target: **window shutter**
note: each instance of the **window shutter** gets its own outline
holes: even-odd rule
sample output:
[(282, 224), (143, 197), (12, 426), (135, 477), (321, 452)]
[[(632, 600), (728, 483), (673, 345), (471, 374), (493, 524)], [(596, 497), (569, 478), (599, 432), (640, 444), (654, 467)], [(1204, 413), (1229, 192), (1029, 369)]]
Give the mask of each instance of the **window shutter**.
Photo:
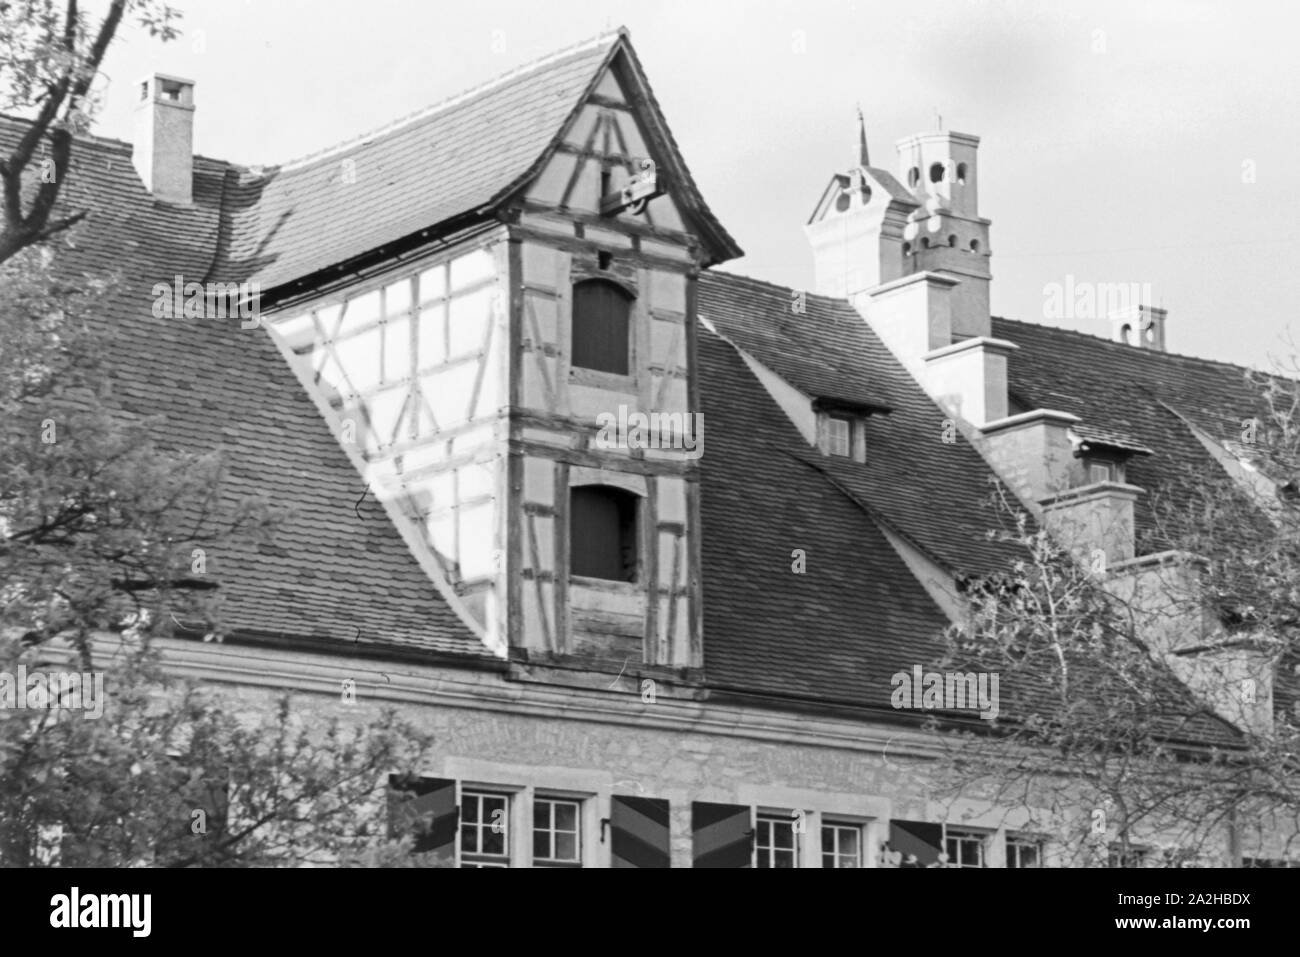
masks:
[(941, 825), (931, 823), (896, 820), (891, 822), (889, 845), (892, 850), (902, 855), (902, 862), (906, 865), (908, 855), (915, 855), (917, 860), (916, 866), (927, 866), (937, 862), (939, 853), (943, 850), (943, 830)]
[(669, 801), (659, 799), (613, 795), (611, 799), (611, 840), (612, 866), (616, 868), (670, 868)]
[(629, 328), (631, 305), (631, 298), (618, 286), (602, 280), (588, 280), (576, 284), (573, 289), (571, 362), (573, 366), (624, 375), (629, 372)]
[(447, 779), (425, 778), (407, 778), (391, 775), (389, 781), (389, 837), (399, 837), (409, 833), (415, 833), (414, 853), (435, 853), (437, 863), (452, 867), (455, 861), (455, 844), (459, 822), (459, 808), (456, 803), (456, 781)]
[(747, 868), (752, 866), (753, 830), (749, 807), (699, 802), (692, 803), (693, 866), (699, 868)]

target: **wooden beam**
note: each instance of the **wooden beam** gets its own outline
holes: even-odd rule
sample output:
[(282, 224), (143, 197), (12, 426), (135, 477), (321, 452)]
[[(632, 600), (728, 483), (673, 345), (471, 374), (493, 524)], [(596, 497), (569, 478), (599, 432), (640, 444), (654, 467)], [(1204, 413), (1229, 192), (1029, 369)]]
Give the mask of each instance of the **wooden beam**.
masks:
[(567, 653), (571, 648), (571, 626), (569, 600), (569, 571), (570, 565), (569, 520), (569, 466), (563, 462), (556, 462), (553, 483), (553, 537), (555, 548), (554, 568), (555, 578), (554, 596), (557, 650)]
[(587, 102), (593, 105), (609, 109), (630, 112), (634, 107), (624, 101), (598, 93), (592, 93), (587, 97)]
[(548, 232), (523, 225), (511, 226), (512, 236), (573, 254), (594, 257), (601, 252), (611, 252), (621, 260), (638, 266), (685, 274), (696, 268), (694, 263), (675, 260), (644, 252), (638, 252), (626, 247), (615, 247), (588, 239), (581, 239)]
[(658, 552), (659, 548), (657, 479), (653, 476), (647, 478), (640, 524), (640, 533), (644, 539), (643, 553), (646, 565), (644, 579), (647, 595), (646, 612), (644, 624), (644, 663), (663, 664), (658, 633)]
[[(524, 212), (544, 215), (579, 223), (588, 226), (614, 230), (688, 248), (698, 246), (699, 240), (691, 234), (659, 226), (643, 224), (628, 220), (613, 220), (587, 211), (568, 209), (530, 199), (521, 199), (520, 205)], [(511, 224), (511, 231), (522, 224)]]
[(524, 440), (512, 440), (511, 449), (522, 454), (578, 466), (643, 475), (686, 477), (694, 475), (695, 469), (692, 465), (675, 461), (617, 458), (592, 452), (570, 449)]

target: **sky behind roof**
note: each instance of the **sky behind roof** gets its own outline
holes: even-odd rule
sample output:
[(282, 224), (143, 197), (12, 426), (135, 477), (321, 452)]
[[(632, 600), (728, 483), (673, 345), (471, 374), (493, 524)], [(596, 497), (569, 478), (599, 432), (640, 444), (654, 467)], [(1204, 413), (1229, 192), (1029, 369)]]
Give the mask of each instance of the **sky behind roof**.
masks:
[(196, 80), (196, 152), (245, 163), (277, 164), (352, 138), (603, 30), (625, 25), (697, 183), (713, 210), (747, 253), (725, 269), (799, 288), (812, 287), (811, 253), (801, 230), (830, 175), (849, 166), (857, 103), (865, 113), (872, 164), (897, 172), (895, 140), (937, 127), (979, 135), (980, 215), (991, 219), (993, 313), (1108, 336), (1106, 317), (1051, 314), (1051, 289), (1076, 292), (1088, 283), (1149, 284), (1155, 304), (1167, 307), (1169, 351), (1270, 368), (1272, 358), (1290, 355), (1300, 289), (1300, 204), (1287, 193), (1291, 166), (1300, 167), (1300, 70), (1294, 50), (1300, 5), (1262, 0), (1056, 3), (974, 0), (904, 4), (840, 0), (743, 2), (723, 0), (480, 0), (474, 3), (385, 0), (171, 0), (184, 13), (182, 38), (164, 46), (133, 26), (107, 57), (108, 98), (95, 133), (131, 140), (134, 80), (156, 69)]

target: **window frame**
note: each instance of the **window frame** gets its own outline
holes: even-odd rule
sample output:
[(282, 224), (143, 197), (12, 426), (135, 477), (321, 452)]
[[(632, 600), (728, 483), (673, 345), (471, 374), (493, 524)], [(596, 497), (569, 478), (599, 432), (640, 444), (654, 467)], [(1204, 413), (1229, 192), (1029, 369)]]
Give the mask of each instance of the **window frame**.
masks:
[[(515, 822), (512, 818), (516, 794), (511, 791), (473, 785), (459, 784), (456, 846), (457, 866), (461, 868), (483, 869), (516, 867), (514, 841)], [(501, 799), (504, 804), (504, 821), (503, 852), (499, 854), (488, 854), (481, 851), (465, 851), (464, 844), (467, 828), (467, 806), (470, 798)], [(478, 819), (472, 826), (478, 834), (478, 846), (482, 848), (482, 836), (485, 827), (490, 830), (495, 825)]]
[[(753, 809), (752, 866), (756, 869), (785, 869), (773, 864), (760, 864), (760, 855), (764, 848), (760, 847), (761, 828), (764, 824), (786, 826), (790, 828), (792, 845), (788, 848), (779, 848), (775, 841), (775, 830), (772, 830), (773, 841), (766, 850), (771, 852), (769, 859), (778, 852), (790, 854), (790, 869), (798, 869), (804, 866), (803, 853), (804, 848), (800, 838), (807, 833), (807, 815), (797, 810), (785, 810), (759, 807)], [(797, 826), (801, 819), (806, 825), (801, 832)]]
[(1032, 849), (1036, 856), (1036, 863), (1031, 867), (1039, 869), (1044, 868), (1045, 840), (1031, 835), (1011, 834), (1005, 838), (1004, 859), (1004, 867), (1011, 869), (1028, 869), (1018, 863), (1012, 864), (1013, 858), (1018, 862), (1021, 856), (1021, 852), (1026, 849)]
[[(532, 867), (559, 868), (581, 868), (586, 866), (584, 855), (586, 850), (584, 836), (587, 802), (584, 798), (546, 790), (534, 791), (531, 803), (531, 815), (529, 819), (529, 837), (531, 850)], [(537, 857), (536, 842), (539, 832), (536, 821), (538, 806), (545, 803), (551, 805), (550, 826), (545, 832), (551, 835), (550, 847), (553, 854), (555, 849), (555, 834), (560, 833), (573, 833), (575, 857), (571, 859), (551, 857)], [(554, 810), (557, 805), (572, 805), (574, 809), (574, 827), (572, 831), (561, 831), (555, 827), (555, 815)]]
[[(966, 869), (983, 869), (989, 867), (989, 834), (977, 831), (962, 829), (946, 829), (943, 836), (944, 844), (943, 850), (947, 857), (946, 867)], [(956, 842), (959, 850), (965, 845), (972, 844), (979, 849), (978, 864), (961, 863), (958, 858), (965, 858), (962, 854), (953, 854), (951, 842)]]
[[(828, 866), (839, 870), (838, 859), (845, 856), (839, 849), (839, 831), (851, 831), (856, 835), (857, 847), (855, 856), (857, 862), (855, 866), (859, 869), (863, 867), (866, 856), (867, 829), (865, 823), (846, 820), (830, 815), (823, 815), (820, 824), (820, 843), (819, 852), (822, 868), (828, 868), (826, 859), (829, 855), (834, 862)], [(836, 834), (834, 850), (827, 852), (825, 848), (826, 832), (829, 830)]]
[[(866, 417), (838, 410), (819, 410), (817, 426), (819, 450), (827, 457), (844, 458), (861, 463), (866, 461)], [(842, 422), (848, 425), (848, 445), (847, 452), (841, 453), (832, 448), (831, 429), (831, 422)]]
[[(568, 572), (570, 579), (586, 583), (609, 585), (638, 586), (644, 581), (644, 531), (642, 527), (644, 516), (643, 496), (634, 491), (615, 485), (596, 483), (569, 485), (566, 520), (567, 524)], [(615, 502), (628, 505), (631, 509), (630, 517), (620, 514), (617, 532), (619, 537), (618, 548), (621, 556), (630, 551), (631, 555), (631, 577), (613, 578), (591, 573), (589, 568), (579, 572), (575, 566), (576, 551), (574, 547), (575, 537), (573, 527), (575, 515), (574, 498), (581, 490), (601, 489)], [(622, 538), (625, 528), (631, 536), (631, 543), (625, 542)]]

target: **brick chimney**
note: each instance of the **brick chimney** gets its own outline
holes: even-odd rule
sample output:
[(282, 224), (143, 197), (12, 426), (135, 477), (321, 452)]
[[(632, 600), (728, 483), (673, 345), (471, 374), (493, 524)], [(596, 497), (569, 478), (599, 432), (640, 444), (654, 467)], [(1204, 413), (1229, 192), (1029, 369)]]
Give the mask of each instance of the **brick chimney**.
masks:
[(141, 80), (138, 85), (133, 156), (133, 163), (146, 188), (157, 200), (180, 205), (192, 204), (193, 154), (194, 81), (162, 74), (155, 74)]

